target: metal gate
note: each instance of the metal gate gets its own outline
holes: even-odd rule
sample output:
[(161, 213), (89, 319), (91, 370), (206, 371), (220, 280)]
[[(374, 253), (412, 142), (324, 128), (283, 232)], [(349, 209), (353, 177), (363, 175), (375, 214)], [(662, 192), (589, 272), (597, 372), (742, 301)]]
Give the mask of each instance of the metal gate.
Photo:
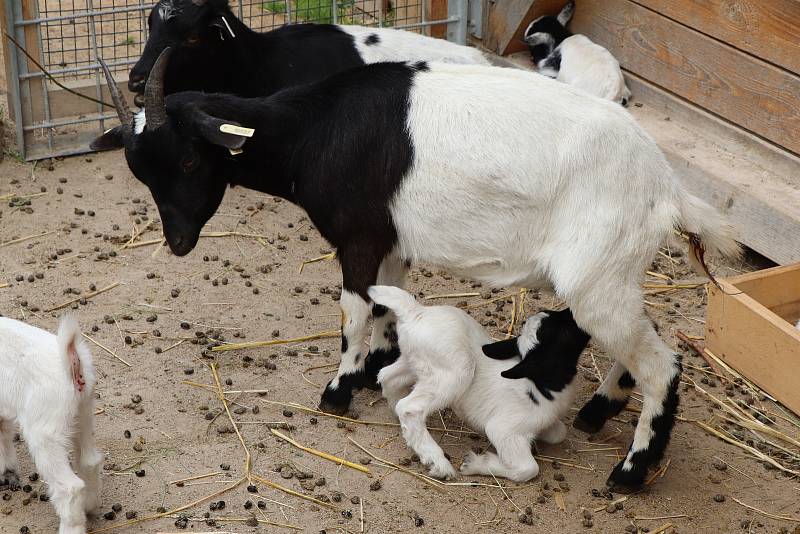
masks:
[[(138, 59), (147, 37), (147, 15), (155, 2), (151, 0), (6, 0), (0, 18), (3, 30), (14, 37), (36, 62), (26, 56), (4, 36), (9, 109), (16, 125), (16, 136), (21, 157), (31, 160), (88, 152), (88, 144), (96, 135), (115, 123), (115, 113), (102, 105), (76, 96), (65, 88), (98, 100), (111, 102), (97, 59), (101, 57), (107, 62), (121, 88), (126, 87), (128, 71)], [(324, 22), (400, 28), (420, 32), (465, 44), (467, 36), (468, 0), (231, 0), (231, 7), (241, 20), (257, 31), (266, 31), (282, 25), (305, 22)], [(36, 63), (40, 64), (61, 86), (46, 77)]]

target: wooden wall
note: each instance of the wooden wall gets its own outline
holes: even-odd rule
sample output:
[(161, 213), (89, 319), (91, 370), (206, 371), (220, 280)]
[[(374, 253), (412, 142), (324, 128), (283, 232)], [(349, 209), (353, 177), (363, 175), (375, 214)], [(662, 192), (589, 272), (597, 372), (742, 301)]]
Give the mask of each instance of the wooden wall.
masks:
[(613, 53), (624, 68), (714, 114), (796, 154), (800, 154), (800, 0), (577, 0), (576, 13), (571, 25), (572, 31), (586, 34)]

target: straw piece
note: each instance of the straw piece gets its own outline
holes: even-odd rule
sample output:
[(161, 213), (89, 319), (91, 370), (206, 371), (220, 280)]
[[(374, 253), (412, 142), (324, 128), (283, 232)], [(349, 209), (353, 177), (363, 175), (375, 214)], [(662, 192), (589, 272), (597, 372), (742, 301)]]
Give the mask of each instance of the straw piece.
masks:
[(453, 298), (462, 298), (475, 297), (480, 296), (480, 293), (474, 292), (467, 292), (465, 293), (453, 293), (447, 294), (431, 295), (423, 297), (423, 300), (431, 300)]
[(564, 500), (563, 494), (561, 492), (557, 492), (556, 494), (555, 492), (555, 500), (558, 507), (562, 512), (566, 512), (566, 504)]
[(11, 284), (7, 283), (0, 283), (0, 289), (10, 287)]
[(783, 516), (766, 512), (755, 507), (747, 504), (741, 501), (734, 497), (731, 497), (734, 501), (744, 507), (754, 511), (763, 515), (770, 518), (775, 519), (792, 522), (800, 523), (800, 518), (796, 518), (787, 516)]
[(350, 441), (365, 453), (374, 459), (386, 465), (394, 468), (400, 471), (410, 475), (426, 483), (438, 491), (442, 492), (446, 491), (442, 487), (444, 484), (440, 481), (434, 479), (425, 475), (417, 473), (379, 457), (367, 449), (350, 436), (348, 436), (348, 440)]
[(251, 469), (252, 465), (250, 452), (240, 432), (237, 424), (233, 418), (229, 408), (227, 399), (224, 394), (216, 367), (216, 363), (213, 363), (209, 366), (217, 388), (217, 394), (218, 398), (222, 403), (229, 420), (234, 429), (245, 452), (245, 469), (246, 477), (249, 478), (251, 474)]
[(286, 441), (297, 448), (304, 451), (319, 457), (364, 473), (371, 477), (372, 473), (367, 467), (350, 462), (346, 460), (324, 452), (308, 447), (302, 445), (293, 439), (273, 428), (270, 428), (271, 433)]
[(45, 314), (68, 306), (83, 299), (87, 300), (95, 296), (110, 290), (120, 285), (120, 282), (115, 282), (115, 283), (95, 291), (82, 296), (77, 297), (59, 305), (44, 310)]
[(319, 333), (313, 335), (295, 338), (279, 340), (260, 341), (240, 343), (234, 343), (212, 347), (211, 351), (216, 352), (247, 349), (268, 346), (301, 342), (319, 339), (338, 337), (342, 336), (340, 330), (333, 330)]
[(704, 286), (706, 283), (684, 283), (666, 284), (646, 283), (641, 286), (646, 289), (663, 289), (667, 290), (676, 289), (692, 289)]
[(0, 195), (0, 201), (8, 200), (16, 198), (33, 198), (49, 194), (46, 192), (39, 192), (41, 193), (23, 194), (11, 193)]
[(48, 231), (39, 234), (31, 235), (23, 237), (2, 243), (0, 243), (0, 248), (1, 248), (28, 240), (33, 239), (55, 233), (55, 231)]
[(677, 337), (685, 343), (698, 355), (703, 358), (717, 376), (719, 376), (728, 382), (729, 380), (721, 375), (722, 371), (716, 364), (706, 353), (706, 349), (690, 338), (682, 331), (678, 330), (676, 333)]
[(663, 525), (657, 529), (653, 531), (652, 530), (652, 534), (661, 534), (671, 528), (675, 528), (673, 523), (666, 523), (668, 524)]
[(299, 275), (303, 272), (305, 265), (321, 261), (330, 260), (336, 259), (337, 255), (336, 251), (308, 260), (302, 262), (299, 268)]
[(201, 475), (198, 475), (182, 479), (174, 480), (166, 483), (169, 485), (178, 484), (210, 477), (213, 476), (224, 474), (221, 470), (216, 472), (213, 472)]
[(321, 501), (315, 498), (285, 487), (254, 474), (252, 474), (251, 478), (272, 488), (294, 496), (314, 503), (321, 506), (329, 508), (329, 509), (338, 510), (338, 508), (332, 504)]
[(119, 356), (113, 351), (90, 336), (82, 332), (82, 336), (99, 347), (112, 356), (128, 367), (132, 367), (131, 364)]
[(687, 514), (675, 514), (677, 515), (672, 515), (655, 517), (651, 517), (635, 516), (633, 519), (637, 521), (666, 520), (664, 519), (675, 519), (689, 517)]

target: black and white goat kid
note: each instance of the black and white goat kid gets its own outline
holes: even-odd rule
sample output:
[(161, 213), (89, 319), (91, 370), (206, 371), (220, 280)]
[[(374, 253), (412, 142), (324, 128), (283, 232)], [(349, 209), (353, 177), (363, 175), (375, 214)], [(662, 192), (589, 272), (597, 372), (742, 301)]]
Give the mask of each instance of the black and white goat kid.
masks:
[(161, 0), (152, 9), (148, 17), (149, 36), (141, 56), (130, 72), (128, 86), (133, 93), (142, 93), (148, 76), (160, 53), (167, 47), (174, 49), (169, 68), (165, 76), (164, 89), (167, 94), (187, 90), (228, 93), (247, 97), (266, 96), (284, 88), (324, 79), (332, 74), (367, 63), (386, 61), (420, 60), (488, 64), (488, 60), (476, 49), (410, 32), (392, 29), (347, 25), (317, 24), (290, 24), (265, 33), (256, 33), (235, 16), (226, 0)]
[[(658, 336), (643, 310), (641, 281), (660, 245), (678, 228), (693, 235), (696, 253), (703, 243), (709, 252), (735, 255), (739, 250), (722, 215), (684, 189), (655, 143), (622, 107), (535, 74), (511, 69), (464, 65), (383, 63), (369, 65), (259, 99), (185, 92), (164, 97), (161, 84), (166, 52), (153, 69), (145, 91), (146, 123), (137, 134), (120, 92), (108, 76), (124, 131), (126, 159), (135, 176), (149, 188), (158, 207), (166, 240), (176, 256), (188, 254), (197, 242), (200, 230), (217, 209), (228, 185), (239, 185), (288, 199), (305, 209), (320, 234), (337, 249), (343, 275), (342, 360), (338, 374), (325, 389), (321, 405), (326, 410), (344, 411), (365, 374), (362, 353), (371, 307), (367, 289), (374, 284), (402, 286), (409, 263), (426, 261), (493, 286), (552, 287), (572, 311), (577, 324), (638, 381), (645, 400), (631, 449), (611, 475), (611, 482), (632, 487), (643, 481), (648, 466), (661, 458), (674, 421), (680, 365), (674, 352)], [(600, 426), (613, 413), (603, 412), (589, 423)], [(384, 331), (376, 330), (372, 340), (385, 341)]]
[(474, 430), (484, 433), (498, 452), (466, 455), (460, 470), (463, 475), (494, 475), (520, 482), (526, 481), (538, 475), (539, 467), (531, 452), (531, 443), (534, 439), (558, 444), (566, 437), (566, 428), (561, 419), (567, 413), (575, 398), (577, 361), (589, 338), (575, 323), (569, 311), (538, 313), (527, 320), (519, 338), (493, 343), (479, 324), (463, 310), (450, 306), (423, 306), (404, 290), (388, 286), (374, 286), (367, 291), (373, 301), (392, 310), (397, 315), (397, 333), (401, 354), (395, 362), (382, 369), (377, 377), (384, 395), (400, 421), (403, 437), (435, 478), (453, 478), (455, 472), (441, 449), (426, 428), (426, 417), (439, 410), (449, 407)]
[(571, 0), (556, 16), (542, 16), (530, 23), (524, 34), (524, 40), (528, 45), (535, 65), (539, 73), (577, 87), (592, 94), (626, 106), (631, 94), (625, 83), (619, 63), (608, 50), (593, 42), (584, 35), (574, 35), (566, 27), (574, 12), (575, 4)]

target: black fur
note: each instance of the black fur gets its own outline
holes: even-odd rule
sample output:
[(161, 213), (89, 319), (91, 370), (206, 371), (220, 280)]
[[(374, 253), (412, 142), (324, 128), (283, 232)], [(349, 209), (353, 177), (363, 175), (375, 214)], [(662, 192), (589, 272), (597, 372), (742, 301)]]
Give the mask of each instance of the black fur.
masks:
[[(153, 6), (148, 19), (150, 34), (141, 57), (131, 70), (129, 77), (129, 89), (137, 94), (143, 92), (146, 80), (159, 54), (168, 46), (174, 49), (165, 78), (165, 90), (167, 94), (188, 90), (229, 93), (247, 97), (269, 95), (281, 89), (323, 79), (335, 73), (365, 64), (357, 50), (352, 36), (342, 31), (338, 26), (321, 24), (296, 24), (284, 26), (266, 33), (258, 33), (251, 30), (234, 15), (226, 0), (209, 0), (199, 7), (190, 0), (172, 0), (171, 17), (164, 21), (158, 13), (163, 3)], [(236, 36), (231, 37), (223, 18)]]
[(333, 389), (329, 383), (323, 394), (318, 408), (324, 412), (339, 415), (345, 414), (352, 399), (352, 392), (354, 388), (359, 388), (364, 384), (365, 376), (363, 371), (359, 371), (355, 373), (343, 375), (339, 377), (339, 383), (338, 388)]
[(604, 395), (598, 394), (594, 394), (590, 400), (579, 412), (572, 425), (577, 429), (587, 433), (595, 433), (601, 430), (607, 420), (617, 415), (624, 409), (627, 404), (627, 399), (623, 401), (619, 400), (612, 400)]
[(620, 377), (618, 381), (618, 386), (623, 389), (633, 389), (637, 383), (635, 381), (628, 371), (625, 371)]
[(387, 349), (379, 349), (371, 350), (365, 362), (365, 386), (372, 389), (377, 389), (377, 375), (383, 367), (390, 365), (396, 361), (400, 355), (400, 351), (399, 347), (395, 345)]
[(559, 72), (561, 65), (561, 58), (562, 58), (560, 49), (556, 49), (543, 61), (537, 66), (540, 68), (549, 68)]
[(529, 49), (531, 53), (533, 61), (537, 64), (548, 56), (562, 42), (573, 34), (558, 22), (556, 16), (544, 16), (536, 21), (526, 30), (525, 39), (535, 33), (545, 33), (551, 36), (553, 40), (551, 44), (546, 44), (540, 43), (532, 46), (529, 42)]
[[(538, 344), (527, 352), (521, 361), (513, 367), (501, 373), (504, 378), (514, 379), (525, 378), (532, 380), (543, 396), (549, 400), (553, 399), (552, 392), (560, 392), (573, 380), (577, 372), (577, 364), (579, 356), (588, 344), (591, 337), (576, 324), (570, 309), (560, 311), (546, 311), (547, 316), (542, 319), (536, 334)], [(506, 359), (519, 354), (518, 342), (516, 338), (483, 346), (483, 353), (495, 359)], [(508, 341), (513, 341), (513, 347)]]
[(364, 44), (369, 46), (374, 45), (380, 43), (380, 37), (376, 34), (369, 34), (364, 40)]
[(349, 343), (347, 337), (343, 335), (341, 339), (341, 352), (344, 353), (346, 352), (349, 346)]
[(530, 399), (534, 404), (538, 405), (539, 403), (538, 399), (535, 396), (532, 392), (528, 391), (527, 394)]
[(373, 318), (377, 318), (382, 317), (388, 312), (388, 308), (386, 306), (378, 304), (373, 304), (372, 310), (372, 314)]

